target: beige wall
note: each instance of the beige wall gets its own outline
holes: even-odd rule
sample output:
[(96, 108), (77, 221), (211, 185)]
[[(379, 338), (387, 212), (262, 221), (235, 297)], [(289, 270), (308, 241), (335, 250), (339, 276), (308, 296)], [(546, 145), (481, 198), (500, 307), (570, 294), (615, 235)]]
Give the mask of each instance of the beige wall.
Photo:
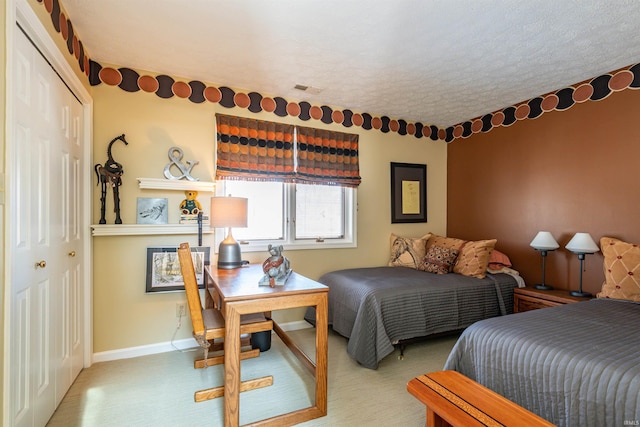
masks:
[[(182, 148), (186, 159), (199, 161), (192, 174), (202, 180), (213, 180), (215, 147), (214, 116), (217, 112), (351, 132), (360, 133), (360, 163), (362, 183), (358, 190), (358, 247), (354, 249), (286, 251), (294, 270), (315, 279), (331, 270), (351, 267), (384, 265), (388, 259), (389, 233), (417, 237), (428, 231), (444, 233), (446, 226), (446, 144), (428, 139), (359, 129), (347, 129), (338, 125), (329, 126), (314, 120), (304, 122), (267, 113), (253, 114), (242, 108), (229, 109), (210, 103), (195, 104), (180, 98), (163, 99), (145, 92), (130, 93), (104, 84), (94, 88), (94, 164), (106, 161), (106, 146), (111, 139), (124, 132), (130, 145), (114, 144), (113, 155), (124, 167), (124, 183), (121, 189), (123, 223), (135, 223), (136, 197), (169, 197), (170, 221), (177, 222), (178, 206), (185, 195), (178, 191), (138, 190), (137, 177), (163, 178), (163, 168), (169, 161), (167, 153), (172, 145)], [(184, 293), (161, 293), (145, 294), (146, 247), (176, 245), (182, 241), (197, 243), (197, 236), (176, 236), (94, 237), (94, 353), (169, 341), (176, 328), (175, 303), (185, 301)], [(390, 224), (390, 166), (392, 162), (427, 163), (428, 224)], [(303, 309), (274, 314), (278, 321), (302, 320)], [(93, 221), (97, 224), (99, 217), (99, 187), (93, 187)], [(267, 253), (246, 253), (243, 257), (253, 262), (262, 262)], [(176, 339), (191, 337), (188, 319), (177, 334)], [(110, 192), (107, 198), (108, 223), (114, 222)], [(205, 235), (203, 244), (213, 246), (213, 235)], [(210, 195), (201, 194), (198, 198), (205, 207)]]
[[(446, 225), (446, 144), (428, 139), (359, 129), (350, 130), (334, 124), (335, 130), (359, 132), (361, 136), (360, 160), (363, 182), (358, 191), (358, 248), (338, 250), (288, 251), (294, 270), (313, 278), (333, 269), (361, 266), (384, 265), (387, 259), (389, 233), (418, 237), (428, 231), (443, 233)], [(196, 104), (178, 98), (164, 99), (144, 92), (128, 93), (116, 87), (101, 85), (90, 89), (94, 102), (94, 127), (93, 164), (106, 161), (106, 146), (114, 136), (125, 133), (130, 146), (114, 145), (114, 157), (125, 166), (124, 183), (121, 189), (122, 215), (125, 223), (135, 223), (135, 205), (137, 197), (169, 197), (171, 216), (177, 215), (177, 206), (184, 197), (180, 192), (139, 191), (136, 177), (162, 177), (162, 170), (168, 161), (167, 150), (174, 145), (182, 148), (187, 159), (197, 159), (200, 163), (192, 173), (203, 180), (211, 180), (214, 173), (214, 115), (216, 111), (271, 120), (297, 122), (289, 117), (282, 119), (267, 113), (255, 115), (239, 108), (231, 110), (210, 103)], [(145, 294), (146, 247), (173, 245), (185, 240), (196, 243), (196, 236), (177, 236), (93, 237), (94, 353), (169, 341), (176, 327), (175, 304), (185, 300), (184, 293)], [(428, 164), (428, 224), (390, 224), (389, 164), (391, 161)], [(88, 88), (87, 79), (79, 69), (77, 62), (68, 52), (64, 40), (53, 28), (50, 16), (43, 5), (35, 0), (27, 0), (74, 71)], [(274, 314), (279, 321), (301, 320), (303, 309)], [(93, 187), (93, 223), (99, 220), (99, 187)], [(190, 325), (187, 319), (175, 339), (190, 337)], [(267, 254), (245, 254), (251, 262), (261, 262)], [(327, 127), (318, 120), (301, 123), (308, 126)], [(213, 236), (205, 234), (204, 245), (213, 245)], [(108, 209), (114, 207), (109, 192)], [(114, 222), (112, 212), (108, 222)]]

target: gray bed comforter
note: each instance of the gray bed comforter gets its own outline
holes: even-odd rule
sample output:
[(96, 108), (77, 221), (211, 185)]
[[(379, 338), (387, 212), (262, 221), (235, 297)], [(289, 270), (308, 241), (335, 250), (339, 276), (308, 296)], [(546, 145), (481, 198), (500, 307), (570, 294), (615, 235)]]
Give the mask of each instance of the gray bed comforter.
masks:
[(559, 426), (613, 426), (636, 425), (640, 422), (640, 304), (621, 300), (597, 299), (591, 301), (525, 312), (497, 319), (489, 319), (475, 324), (465, 330), (454, 347), (444, 368), (458, 371), (555, 424)]
[[(325, 274), (318, 281), (330, 287), (328, 313), (329, 323), (335, 331), (349, 339), (347, 353), (364, 367), (376, 369), (379, 361), (393, 351), (393, 344), (399, 341), (433, 334), (460, 330), (479, 320), (511, 313), (513, 309), (513, 288), (517, 287), (516, 279), (506, 274), (489, 274), (483, 279), (468, 277), (453, 273), (440, 275), (403, 267), (373, 267), (337, 271)], [(315, 312), (313, 308), (308, 308), (305, 319), (311, 323), (315, 323)]]

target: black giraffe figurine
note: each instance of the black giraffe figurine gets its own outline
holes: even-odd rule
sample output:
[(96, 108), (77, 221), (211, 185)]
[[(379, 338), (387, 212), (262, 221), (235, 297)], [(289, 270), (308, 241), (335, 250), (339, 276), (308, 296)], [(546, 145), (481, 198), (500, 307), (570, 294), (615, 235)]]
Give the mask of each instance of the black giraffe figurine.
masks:
[(106, 220), (105, 216), (106, 210), (106, 202), (107, 184), (110, 184), (113, 190), (114, 204), (114, 210), (116, 214), (115, 224), (122, 224), (120, 213), (119, 187), (122, 183), (121, 177), (124, 171), (122, 165), (114, 160), (112, 154), (112, 146), (117, 140), (121, 140), (126, 146), (128, 143), (125, 139), (125, 133), (113, 139), (109, 144), (107, 149), (108, 159), (103, 165), (97, 163), (94, 167), (98, 180), (98, 183), (101, 184), (101, 215), (99, 224), (106, 224)]

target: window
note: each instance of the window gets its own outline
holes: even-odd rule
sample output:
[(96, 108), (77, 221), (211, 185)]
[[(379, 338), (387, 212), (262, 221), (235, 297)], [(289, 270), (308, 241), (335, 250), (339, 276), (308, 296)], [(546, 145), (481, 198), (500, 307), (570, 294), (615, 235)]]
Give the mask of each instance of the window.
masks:
[[(268, 244), (283, 244), (289, 249), (306, 249), (348, 247), (356, 247), (356, 189), (360, 182), (358, 153), (359, 135), (220, 114), (216, 114), (216, 160), (217, 196), (230, 195), (248, 198), (248, 228), (232, 230), (235, 238), (245, 244), (243, 251), (261, 251), (267, 249)], [(223, 238), (224, 232), (216, 232), (216, 246)]]
[(295, 187), (295, 208), (294, 221), (295, 239), (344, 239), (344, 191), (342, 187), (320, 185), (298, 184)]
[[(347, 247), (356, 247), (355, 221), (356, 189), (336, 186), (233, 180), (226, 180), (217, 182), (218, 195), (229, 195), (248, 198), (248, 228), (233, 228), (233, 235), (242, 245), (243, 252), (252, 251), (266, 251), (268, 244), (282, 244), (288, 249), (313, 249)], [(224, 230), (219, 230), (216, 234), (216, 248), (225, 235)]]

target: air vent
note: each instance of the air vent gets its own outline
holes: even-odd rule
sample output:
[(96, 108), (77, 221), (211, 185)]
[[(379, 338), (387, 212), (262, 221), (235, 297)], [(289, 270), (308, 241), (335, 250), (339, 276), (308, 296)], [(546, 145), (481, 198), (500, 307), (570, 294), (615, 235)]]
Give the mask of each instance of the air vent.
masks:
[(322, 89), (306, 85), (298, 84), (294, 85), (294, 89), (302, 91), (311, 94), (317, 94), (321, 93)]

